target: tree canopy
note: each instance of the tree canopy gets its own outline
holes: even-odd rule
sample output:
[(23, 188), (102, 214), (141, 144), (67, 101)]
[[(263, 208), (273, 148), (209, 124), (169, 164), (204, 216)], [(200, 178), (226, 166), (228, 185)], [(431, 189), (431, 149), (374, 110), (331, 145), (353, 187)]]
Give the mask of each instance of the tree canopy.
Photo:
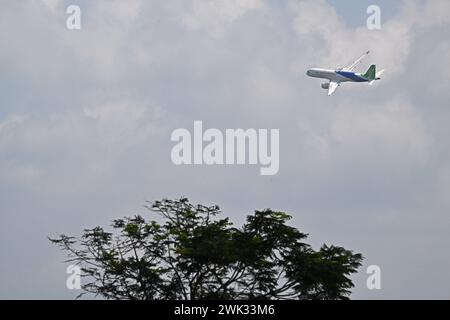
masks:
[(219, 218), (220, 210), (218, 206), (193, 205), (185, 198), (174, 200), (163, 200), (150, 203), (146, 208), (160, 216), (158, 220), (146, 219), (140, 215), (113, 220), (111, 232), (99, 227), (85, 230), (80, 238), (65, 235), (49, 240), (61, 247), (69, 257), (66, 261), (80, 266), (83, 278), (82, 294), (91, 293), (107, 299), (348, 299), (353, 285), (350, 275), (357, 271), (363, 259), (362, 255), (340, 247), (324, 245), (317, 251), (305, 242), (307, 235), (286, 223), (292, 217), (286, 213), (266, 209), (247, 216), (245, 223), (239, 229), (227, 218)]

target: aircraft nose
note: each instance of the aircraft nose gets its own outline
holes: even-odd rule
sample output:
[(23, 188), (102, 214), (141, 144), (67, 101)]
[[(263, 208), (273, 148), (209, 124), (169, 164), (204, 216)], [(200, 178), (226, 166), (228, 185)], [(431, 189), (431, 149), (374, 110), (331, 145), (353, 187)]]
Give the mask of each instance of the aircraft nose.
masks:
[(311, 76), (312, 72), (311, 70), (307, 70), (306, 74), (309, 76)]

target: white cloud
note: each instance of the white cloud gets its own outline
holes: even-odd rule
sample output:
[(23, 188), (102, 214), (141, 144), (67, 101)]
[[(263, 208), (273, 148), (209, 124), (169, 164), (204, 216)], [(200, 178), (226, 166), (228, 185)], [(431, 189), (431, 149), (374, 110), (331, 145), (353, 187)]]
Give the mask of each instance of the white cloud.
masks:
[(162, 121), (164, 114), (159, 106), (150, 106), (130, 101), (120, 101), (108, 102), (97, 106), (84, 108), (84, 114), (87, 118), (94, 119), (96, 123), (95, 127), (98, 133), (98, 138), (106, 144), (111, 143), (116, 143), (134, 144), (142, 143), (161, 128), (158, 122)]
[(338, 106), (332, 116), (330, 127), (330, 135), (331, 139), (340, 145), (347, 145), (357, 149), (359, 153), (368, 155), (369, 159), (381, 155), (385, 158), (395, 159), (409, 163), (413, 163), (417, 161), (421, 164), (429, 159), (432, 141), (427, 131), (420, 114), (418, 114), (407, 100), (401, 98), (397, 98), (391, 101), (387, 101), (382, 104), (372, 104), (369, 102), (358, 104), (353, 104), (345, 103)]
[(4, 121), (0, 122), (0, 148), (4, 147), (7, 144), (11, 142), (14, 138), (14, 133), (17, 127), (18, 127), (24, 123), (28, 118), (26, 115), (18, 114), (12, 114), (7, 117)]
[(27, 117), (26, 115), (20, 114), (11, 114), (13, 115), (9, 115), (4, 121), (0, 122), (0, 135), (7, 130), (11, 128), (13, 128), (21, 124), (26, 121)]
[(343, 23), (336, 13), (335, 9), (323, 0), (309, 0), (305, 1), (290, 1), (290, 8), (294, 13), (294, 21), (293, 26), (298, 35), (302, 37), (319, 36), (323, 38), (324, 40), (329, 41), (334, 37), (332, 36), (341, 33), (344, 27)]
[(38, 0), (39, 2), (43, 1), (42, 2), (51, 12), (53, 14), (57, 13), (58, 10), (61, 9), (63, 2), (62, 0)]
[[(113, 0), (111, 1), (92, 1), (86, 6), (81, 8), (83, 17), (82, 20), (82, 29), (78, 31), (69, 31), (62, 28), (58, 28), (58, 34), (63, 41), (76, 56), (89, 63), (94, 67), (100, 79), (106, 80), (115, 78), (123, 71), (123, 67), (129, 63), (133, 63), (135, 52), (140, 53), (140, 48), (134, 48), (132, 44), (127, 40), (133, 32), (136, 23), (140, 16), (142, 0), (133, 0), (127, 1)], [(95, 17), (88, 20), (83, 14)], [(138, 58), (142, 59), (142, 53)]]
[(109, 0), (107, 1), (97, 2), (92, 9), (99, 13), (101, 12), (104, 17), (102, 18), (106, 20), (110, 19), (110, 23), (114, 23), (129, 24), (133, 23), (139, 16), (141, 11), (142, 4), (142, 0), (128, 0), (125, 2), (121, 0)]
[(134, 126), (138, 124), (144, 117), (148, 110), (146, 107), (133, 104), (128, 101), (123, 102), (121, 101), (119, 102), (114, 102), (93, 107), (84, 109), (84, 114), (88, 117), (99, 120), (102, 123), (114, 126), (115, 125), (124, 126)]
[(192, 12), (184, 16), (183, 22), (186, 27), (192, 30), (204, 29), (213, 37), (222, 37), (227, 26), (240, 18), (248, 12), (261, 7), (263, 2), (260, 0), (194, 0), (192, 6)]
[(416, 11), (415, 14), (416, 23), (420, 26), (424, 27), (443, 26), (450, 24), (450, 14), (449, 16), (450, 8), (450, 2), (446, 0), (429, 0), (425, 2), (424, 7)]
[[(301, 149), (301, 157), (296, 167), (304, 178), (313, 182), (317, 178), (330, 179), (334, 177), (333, 185), (338, 184), (347, 179), (347, 175), (353, 171), (356, 176), (351, 178), (361, 184), (368, 183), (375, 183), (371, 186), (381, 189), (386, 187), (383, 177), (389, 176), (396, 182), (391, 185), (401, 185), (410, 179), (414, 174), (432, 166), (435, 146), (434, 139), (420, 113), (413, 106), (409, 100), (402, 97), (395, 98), (378, 103), (368, 101), (358, 104), (346, 99), (334, 106), (332, 110), (324, 110), (320, 121), (310, 118), (302, 119), (298, 125), (301, 133), (298, 138)], [(350, 180), (348, 186), (354, 186)], [(324, 187), (320, 183), (318, 188)], [(320, 189), (315, 192), (320, 193)]]
[(294, 94), (292, 92), (292, 85), (289, 81), (289, 78), (284, 75), (281, 71), (271, 69), (271, 66), (263, 63), (256, 63), (251, 67), (245, 82), (247, 94), (251, 100), (248, 104), (256, 105), (259, 111), (271, 109), (276, 112), (279, 112), (280, 108), (283, 108), (283, 103), (293, 98)]

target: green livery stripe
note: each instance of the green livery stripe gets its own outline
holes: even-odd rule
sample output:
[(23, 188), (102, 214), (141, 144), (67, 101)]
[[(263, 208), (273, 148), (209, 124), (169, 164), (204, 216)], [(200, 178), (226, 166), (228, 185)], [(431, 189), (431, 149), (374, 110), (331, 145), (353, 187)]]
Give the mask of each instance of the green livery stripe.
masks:
[(376, 65), (371, 65), (365, 74), (361, 76), (363, 77), (369, 81), (375, 80), (376, 78)]

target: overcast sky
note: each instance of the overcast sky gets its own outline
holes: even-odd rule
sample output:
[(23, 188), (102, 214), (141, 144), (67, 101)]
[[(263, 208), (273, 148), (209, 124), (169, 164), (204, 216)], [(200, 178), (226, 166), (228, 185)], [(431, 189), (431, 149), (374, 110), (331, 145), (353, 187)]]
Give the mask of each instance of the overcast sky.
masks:
[[(294, 216), (293, 223), (309, 236), (315, 249), (323, 243), (336, 244), (363, 253), (366, 259), (355, 280), (354, 298), (450, 298), (450, 0), (423, 1), (221, 0), (122, 1), (0, 0), (0, 292), (0, 298), (74, 298), (79, 292), (66, 290), (66, 267), (63, 254), (45, 238), (63, 233), (79, 235), (84, 228), (108, 224), (113, 218), (144, 212), (145, 201), (186, 196), (194, 203), (217, 204), (238, 223), (255, 209), (271, 208), (289, 212)], [(205, 128), (280, 128), (280, 170), (276, 176), (260, 176), (258, 166), (174, 166), (170, 159), (172, 130), (179, 128), (193, 129), (193, 120), (202, 120)], [(382, 80), (370, 87), (365, 84), (345, 84), (330, 98), (320, 86), (321, 81), (304, 76), (309, 67), (343, 67), (369, 49), (372, 53), (358, 71), (364, 72), (371, 63), (387, 70)], [(66, 27), (66, 6), (77, 3), (82, 9), (82, 30), (69, 31)], [(382, 268), (382, 289), (371, 291), (366, 288), (366, 266), (375, 264)], [(366, 26), (368, 4), (379, 4), (382, 16), (382, 30), (370, 31)]]

